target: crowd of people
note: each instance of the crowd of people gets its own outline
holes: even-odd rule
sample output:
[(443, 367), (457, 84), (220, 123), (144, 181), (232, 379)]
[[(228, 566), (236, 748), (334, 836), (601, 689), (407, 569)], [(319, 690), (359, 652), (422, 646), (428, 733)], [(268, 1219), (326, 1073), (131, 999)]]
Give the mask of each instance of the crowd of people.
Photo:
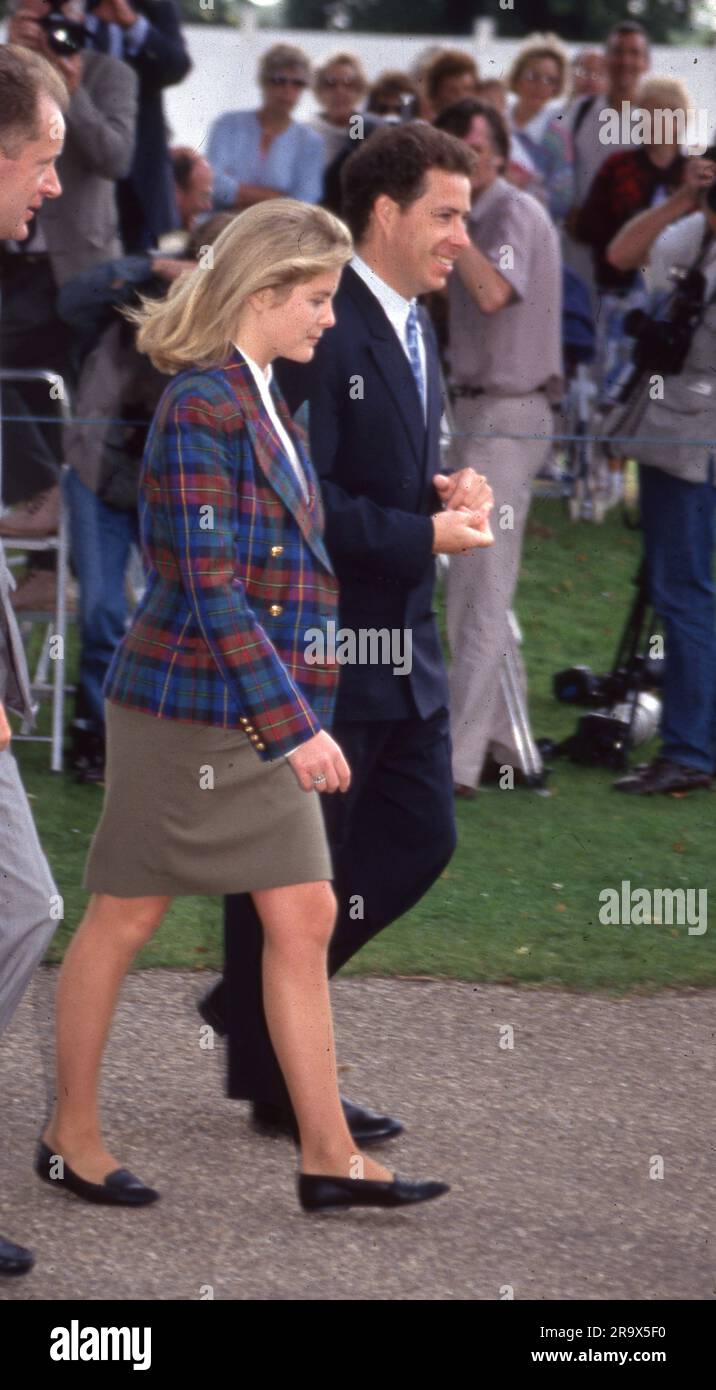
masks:
[[(625, 347), (624, 315), (669, 281), (663, 269), (649, 278), (652, 244), (684, 223), (679, 253), (699, 258), (706, 290), (693, 370), (708, 372), (716, 213), (705, 203), (716, 169), (677, 138), (605, 141), (604, 112), (690, 110), (689, 92), (667, 75), (650, 76), (650, 38), (640, 23), (627, 19), (573, 59), (555, 35), (530, 35), (503, 80), (485, 79), (468, 51), (432, 49), (412, 72), (384, 71), (371, 84), (357, 56), (340, 50), (314, 70), (302, 49), (280, 42), (261, 56), (258, 108), (222, 112), (200, 150), (170, 145), (161, 94), (191, 68), (175, 0), (102, 0), (88, 15), (83, 1), (13, 0), (2, 79), (18, 97), (0, 112), (0, 159), (11, 165), (23, 90), (54, 106), (58, 136), (22, 214), (2, 217), (0, 348), (4, 368), (50, 368), (68, 388), (73, 419), (60, 430), (33, 382), (4, 386), (1, 541), (52, 535), (64, 496), (69, 515), (81, 647), (70, 762), (81, 780), (106, 782), (105, 806), (86, 870), (91, 902), (64, 963), (58, 1003), (58, 1107), (43, 1137), (36, 1169), (49, 1179), (54, 1155), (64, 1155), (67, 1186), (88, 1200), (149, 1204), (158, 1195), (116, 1164), (101, 1140), (95, 1097), (101, 1055), (124, 970), (179, 892), (226, 894), (227, 978), (201, 1003), (202, 1016), (230, 1037), (229, 1094), (252, 1101), (255, 1123), (299, 1135), (304, 1163), (299, 1196), (306, 1210), (361, 1201), (396, 1205), (441, 1195), (445, 1184), (405, 1182), (361, 1155), (362, 1197), (347, 1170), (353, 1148), (398, 1134), (400, 1123), (338, 1096), (325, 980), (369, 940), (422, 897), (455, 850), (454, 802), (522, 755), (501, 676), (508, 651), (527, 705), (526, 677), (511, 613), (534, 479), (548, 462), (565, 375), (564, 312), (570, 277), (577, 277), (596, 326), (595, 385), (605, 388)], [(670, 456), (642, 458), (649, 574), (671, 653), (660, 758), (616, 784), (636, 795), (708, 786), (716, 767), (716, 643), (713, 607), (714, 456), (706, 449), (674, 465)], [(300, 636), (339, 615), (342, 629), (411, 632), (412, 663), (402, 677), (386, 662), (311, 666)], [(51, 556), (35, 555), (15, 592), (3, 592), (17, 614), (53, 612), (56, 580)], [(432, 609), (436, 556), (449, 556), (445, 594), (450, 663), (446, 671)], [(28, 716), (14, 626), (5, 640), (15, 670), (0, 699)], [(221, 783), (208, 820), (191, 778), (208, 763)], [(47, 937), (39, 928), (5, 999), (8, 1014)], [(48, 869), (33, 838), (34, 890), (21, 934), (47, 889)], [(145, 560), (139, 594), (127, 582), (135, 544)], [(293, 113), (310, 87), (317, 111), (304, 123)], [(442, 463), (441, 415), (449, 407), (453, 439)], [(23, 88), (17, 66), (30, 51), (35, 87)], [(283, 861), (266, 852), (279, 824)], [(663, 506), (684, 525), (664, 535)], [(622, 460), (611, 452), (615, 497)]]
[[(61, 465), (72, 465), (64, 483), (70, 511), (82, 651), (70, 758), (77, 774), (98, 781), (104, 773), (103, 678), (127, 620), (124, 577), (137, 534), (136, 482), (146, 424), (164, 386), (159, 374), (128, 369), (135, 348), (120, 312), (140, 294), (162, 294), (194, 264), (186, 242), (207, 247), (227, 216), (282, 195), (342, 213), (341, 171), (350, 154), (385, 123), (434, 122), (482, 152), (481, 173), (473, 184), (475, 248), (494, 263), (502, 244), (515, 246), (515, 266), (499, 268), (498, 304), (483, 287), (475, 301), (461, 272), (450, 294), (430, 301), (461, 434), (474, 432), (474, 443), (461, 451), (473, 461), (498, 451), (500, 490), (513, 494), (514, 527), (484, 572), (510, 558), (509, 573), (493, 575), (500, 617), (486, 601), (472, 623), (457, 596), (458, 563), (449, 584), (448, 610), (453, 652), (454, 738), (471, 746), (455, 759), (455, 785), (468, 797), (491, 762), (516, 762), (514, 738), (504, 738), (501, 686), (493, 655), (512, 641), (507, 623), (534, 476), (555, 469), (548, 450), (496, 438), (518, 408), (526, 426), (530, 411), (524, 397), (538, 393), (534, 432), (551, 433), (553, 410), (564, 391), (562, 297), (572, 294), (574, 273), (590, 297), (597, 338), (596, 380), (607, 382), (621, 361), (624, 314), (645, 301), (644, 275), (611, 266), (606, 251), (623, 222), (680, 186), (687, 160), (675, 140), (624, 148), (603, 142), (599, 114), (624, 102), (687, 111), (689, 94), (670, 77), (648, 78), (650, 42), (641, 24), (628, 20), (612, 29), (603, 48), (582, 49), (573, 59), (555, 35), (529, 36), (503, 79), (481, 79), (477, 62), (465, 49), (428, 49), (412, 71), (383, 71), (371, 84), (357, 55), (338, 51), (314, 70), (302, 49), (282, 43), (266, 48), (258, 69), (261, 102), (256, 110), (226, 111), (213, 122), (203, 151), (171, 146), (162, 109), (162, 89), (185, 79), (191, 68), (175, 0), (104, 0), (88, 14), (82, 0), (69, 0), (51, 13), (77, 26), (71, 53), (48, 19), (48, 0), (14, 0), (8, 39), (42, 54), (64, 78), (69, 95), (67, 140), (59, 164), (64, 194), (38, 212), (28, 243), (3, 242), (0, 252), (3, 299), (0, 342), (5, 367), (49, 369), (62, 377), (79, 418), (114, 417), (113, 426), (73, 426), (61, 433), (51, 420), (38, 384), (13, 382), (6, 386), (1, 531), (7, 539), (50, 535), (59, 522)], [(53, 554), (34, 554), (12, 600), (18, 613), (52, 610), (56, 591)], [(493, 656), (478, 663), (494, 699), (475, 701), (474, 655), (487, 641)], [(607, 477), (612, 502), (620, 495), (623, 464), (612, 448)], [(318, 107), (308, 122), (295, 119), (294, 108), (309, 88)], [(522, 352), (534, 359), (526, 372), (517, 365)]]

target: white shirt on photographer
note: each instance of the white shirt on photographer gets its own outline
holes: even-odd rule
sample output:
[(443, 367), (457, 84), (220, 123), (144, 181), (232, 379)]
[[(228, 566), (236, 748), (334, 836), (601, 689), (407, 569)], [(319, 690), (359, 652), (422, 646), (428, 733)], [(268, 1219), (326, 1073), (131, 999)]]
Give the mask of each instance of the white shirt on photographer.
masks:
[[(706, 227), (706, 219), (703, 212), (697, 211), (666, 227), (653, 244), (645, 276), (649, 291), (671, 290), (675, 287), (669, 273), (675, 268), (690, 269), (698, 259)], [(716, 237), (714, 237), (701, 266), (707, 280), (706, 299), (716, 291)]]

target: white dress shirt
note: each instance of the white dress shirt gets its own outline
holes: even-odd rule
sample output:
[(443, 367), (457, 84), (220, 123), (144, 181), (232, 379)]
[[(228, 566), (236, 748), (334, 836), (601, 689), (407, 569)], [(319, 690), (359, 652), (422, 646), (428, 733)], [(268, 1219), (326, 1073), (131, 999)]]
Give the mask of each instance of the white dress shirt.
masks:
[[(309, 492), (304, 472), (294, 445), (277, 413), (275, 402), (269, 388), (273, 373), (271, 363), (264, 372), (239, 344), (234, 344), (245, 360), (251, 371), (270, 419), (282, 446), (297, 476), (305, 501), (309, 502)], [(300, 745), (284, 754), (285, 759), (291, 757)]]
[[(407, 339), (407, 320), (411, 308), (417, 301), (407, 300), (375, 273), (358, 255), (354, 255), (350, 263), (351, 267), (364, 282), (379, 302), (396, 334), (409, 362), (410, 358)], [(427, 383), (426, 352), (422, 325), (418, 317), (418, 346), (425, 389), (425, 397), (427, 401)]]
[(309, 503), (309, 491), (305, 475), (296, 449), (278, 414), (273, 396), (269, 388), (273, 373), (271, 363), (264, 372), (239, 344), (234, 344), (244, 358), (252, 373), (261, 396), (262, 402), (267, 412), (280, 443), (297, 477), (305, 502)]

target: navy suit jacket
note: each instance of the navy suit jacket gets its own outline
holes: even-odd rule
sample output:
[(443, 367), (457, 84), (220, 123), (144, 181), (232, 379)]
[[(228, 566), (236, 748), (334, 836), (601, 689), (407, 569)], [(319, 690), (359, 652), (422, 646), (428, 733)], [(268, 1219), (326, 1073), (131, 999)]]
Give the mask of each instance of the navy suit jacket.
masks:
[[(137, 119), (137, 136), (132, 167), (128, 178), (120, 184), (118, 192), (123, 222), (138, 220), (129, 199), (140, 208), (144, 226), (144, 236), (134, 237), (132, 249), (138, 250), (155, 244), (161, 235), (177, 226), (178, 220), (174, 195), (173, 175), (168, 150), (167, 132), (162, 100), (163, 88), (181, 82), (192, 67), (181, 29), (180, 11), (174, 0), (134, 0), (133, 8), (148, 20), (150, 27), (141, 50), (135, 57), (125, 53), (124, 59), (135, 71), (139, 80), (139, 107)], [(95, 47), (107, 52), (107, 25), (100, 21), (94, 40)]]
[(341, 666), (335, 720), (391, 720), (418, 716), (423, 720), (448, 703), (447, 681), (433, 606), (435, 572), (432, 515), (441, 505), (431, 480), (440, 469), (439, 436), (442, 405), (437, 349), (430, 320), (421, 309), (427, 360), (427, 424), (408, 358), (379, 302), (358, 275), (347, 266), (335, 300), (336, 325), (324, 334), (310, 364), (277, 361), (275, 371), (292, 413), (307, 399), (312, 462), (321, 480), (326, 517), (325, 542), (340, 585), (340, 625), (353, 629), (382, 627), (412, 630), (412, 672), (394, 676), (391, 664)]

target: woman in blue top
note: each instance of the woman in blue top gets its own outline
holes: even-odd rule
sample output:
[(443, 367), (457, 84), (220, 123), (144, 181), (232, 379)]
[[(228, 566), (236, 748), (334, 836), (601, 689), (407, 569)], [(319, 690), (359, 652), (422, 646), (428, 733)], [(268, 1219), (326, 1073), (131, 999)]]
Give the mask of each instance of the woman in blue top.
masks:
[(284, 195), (309, 203), (318, 203), (322, 195), (324, 154), (323, 141), (317, 133), (292, 118), (292, 113), (303, 91), (310, 83), (310, 63), (299, 48), (279, 43), (269, 49), (262, 58), (258, 75), (263, 97), (260, 109), (226, 112), (213, 123), (209, 136), (207, 156), (214, 172), (214, 195), (216, 208), (242, 210), (264, 200)]
[(544, 203), (555, 223), (561, 224), (572, 206), (574, 198), (574, 176), (572, 140), (562, 115), (552, 103), (564, 93), (568, 75), (568, 57), (561, 43), (552, 35), (530, 38), (516, 56), (508, 77), (508, 85), (514, 99), (510, 113), (513, 164), (509, 178)]

